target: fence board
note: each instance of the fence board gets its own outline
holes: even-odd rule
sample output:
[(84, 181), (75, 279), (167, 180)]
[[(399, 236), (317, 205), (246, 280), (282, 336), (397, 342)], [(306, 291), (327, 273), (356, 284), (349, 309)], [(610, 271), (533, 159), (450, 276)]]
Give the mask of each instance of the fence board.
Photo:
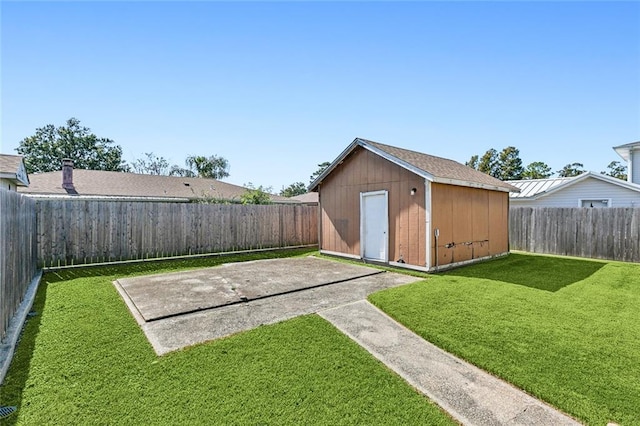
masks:
[(640, 262), (640, 208), (560, 208), (538, 207), (511, 207), (509, 236), (511, 249), (540, 253), (565, 255), (632, 262)]
[(137, 202), (60, 200), (36, 200), (37, 207), (39, 263), (46, 266), (66, 265), (121, 260), (127, 260), (229, 251), (317, 244), (317, 207), (300, 205), (233, 205)]
[(3, 337), (9, 322), (23, 298), (26, 290), (40, 266), (51, 267), (194, 254), (318, 244), (318, 207), (301, 205), (214, 205), (198, 204), (39, 199), (35, 200), (14, 192), (1, 190), (0, 198), (0, 337)]
[(0, 339), (4, 338), (9, 322), (19, 306), (30, 283), (37, 273), (37, 257), (36, 236), (38, 231), (34, 204), (33, 200), (12, 191), (0, 190)]

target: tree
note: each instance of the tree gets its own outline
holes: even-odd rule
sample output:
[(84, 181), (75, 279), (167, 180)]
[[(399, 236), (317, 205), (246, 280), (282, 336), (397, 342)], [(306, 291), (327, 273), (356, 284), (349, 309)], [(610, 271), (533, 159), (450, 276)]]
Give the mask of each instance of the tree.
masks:
[(564, 166), (561, 170), (557, 171), (559, 177), (574, 177), (579, 175), (585, 172), (584, 167), (582, 163), (571, 163), (573, 164), (568, 164)]
[(522, 165), (522, 161), (519, 156), (519, 150), (514, 147), (510, 146), (505, 148), (499, 153), (493, 148), (487, 150), (479, 159), (478, 155), (473, 155), (466, 165), (501, 180), (510, 180), (521, 179), (524, 171)]
[(181, 167), (177, 165), (172, 165), (169, 171), (169, 175), (171, 176), (190, 177), (196, 177), (196, 173), (193, 171), (189, 169)]
[(601, 174), (606, 175), (617, 178), (623, 180), (627, 180), (627, 167), (619, 162), (617, 161), (611, 161), (607, 167), (608, 171), (602, 171)]
[(193, 170), (181, 167), (177, 165), (172, 165), (169, 171), (169, 175), (171, 176), (190, 177), (196, 177), (196, 173)]
[(491, 148), (481, 157), (478, 163), (478, 170), (482, 172), (490, 175), (497, 178), (498, 172), (498, 154), (495, 149)]
[(153, 152), (145, 153), (146, 159), (137, 159), (132, 163), (131, 167), (135, 173), (155, 175), (169, 175), (169, 163), (165, 158), (156, 156)]
[(522, 161), (519, 156), (519, 150), (513, 146), (509, 146), (502, 150), (498, 157), (498, 174), (497, 178), (504, 181), (509, 180), (517, 180), (521, 179), (524, 171), (522, 164)]
[(476, 170), (478, 170), (478, 163), (479, 159), (478, 155), (473, 155), (470, 160), (465, 163), (465, 165), (470, 167)]
[(332, 163), (326, 161), (319, 164), (318, 165), (318, 170), (315, 171), (310, 177), (310, 184), (326, 170), (331, 164)]
[(272, 189), (271, 187), (266, 187), (260, 186), (256, 188), (252, 183), (249, 183), (244, 185), (247, 189), (245, 193), (241, 197), (241, 204), (272, 204), (270, 193)]
[(527, 165), (523, 173), (523, 179), (544, 179), (548, 178), (553, 174), (550, 166), (543, 162), (534, 162)]
[(280, 191), (280, 195), (284, 197), (292, 197), (303, 194), (307, 193), (306, 185), (302, 182), (296, 182), (289, 185), (288, 187), (284, 188)]
[(229, 163), (227, 159), (214, 155), (207, 157), (205, 156), (193, 155), (187, 157), (185, 161), (186, 168), (182, 168), (176, 165), (172, 166), (169, 174), (172, 175), (187, 177), (195, 177), (221, 179), (229, 176)]
[(106, 138), (100, 138), (93, 134), (89, 128), (81, 126), (79, 119), (71, 118), (66, 121), (66, 126), (55, 127), (53, 124), (49, 124), (37, 129), (34, 135), (27, 137), (21, 141), (16, 151), (24, 157), (25, 164), (29, 173), (47, 172), (60, 170), (63, 159), (68, 158), (74, 161), (74, 167), (81, 169), (116, 171), (128, 171), (128, 167), (122, 159), (122, 149), (119, 145), (115, 145), (113, 140)]
[(209, 157), (201, 156), (190, 156), (186, 158), (186, 163), (191, 169), (195, 171), (197, 176), (205, 178), (221, 179), (229, 176), (229, 161), (223, 157), (219, 157), (215, 155)]

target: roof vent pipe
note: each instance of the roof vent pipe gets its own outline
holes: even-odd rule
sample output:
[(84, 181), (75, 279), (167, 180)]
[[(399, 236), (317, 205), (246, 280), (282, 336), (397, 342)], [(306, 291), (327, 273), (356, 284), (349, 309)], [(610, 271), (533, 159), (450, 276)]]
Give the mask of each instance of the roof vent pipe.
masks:
[(62, 189), (74, 189), (73, 178), (73, 161), (70, 159), (62, 159)]

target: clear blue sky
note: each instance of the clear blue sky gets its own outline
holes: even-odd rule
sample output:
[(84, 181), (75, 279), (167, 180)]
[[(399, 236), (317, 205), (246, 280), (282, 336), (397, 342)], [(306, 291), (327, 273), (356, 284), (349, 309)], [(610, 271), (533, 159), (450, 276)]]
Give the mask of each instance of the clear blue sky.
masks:
[(640, 2), (240, 2), (1, 2), (1, 78), (2, 124), (0, 152), (12, 154), (22, 139), (46, 124), (60, 125), (73, 116), (99, 136), (111, 138), (122, 147), (128, 163), (150, 151), (182, 166), (186, 155), (220, 155), (230, 160), (230, 183), (272, 186), (275, 192), (295, 181), (307, 182), (319, 162), (331, 161), (357, 136), (464, 162), (490, 148), (517, 147), (523, 162), (544, 161), (556, 171), (569, 163), (582, 162), (587, 170), (601, 172), (611, 160), (621, 160), (610, 147), (640, 140)]

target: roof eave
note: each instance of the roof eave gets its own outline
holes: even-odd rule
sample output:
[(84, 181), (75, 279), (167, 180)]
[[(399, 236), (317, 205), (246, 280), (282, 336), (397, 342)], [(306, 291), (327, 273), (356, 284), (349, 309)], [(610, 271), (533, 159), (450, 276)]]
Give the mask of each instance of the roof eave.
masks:
[(321, 183), (355, 148), (358, 144), (358, 138), (356, 138), (350, 145), (345, 148), (339, 156), (311, 183), (307, 188), (308, 192), (315, 192), (317, 188)]
[(591, 172), (588, 172), (590, 176), (603, 181), (611, 183), (615, 185), (621, 186), (631, 190), (640, 192), (640, 185), (635, 183), (630, 182), (610, 176)]
[(194, 199), (179, 197), (159, 197), (149, 196), (145, 197), (139, 196), (119, 196), (97, 195), (77, 195), (63, 194), (41, 193), (31, 193), (21, 192), (21, 194), (30, 198), (39, 199), (65, 199), (82, 200), (105, 201), (133, 201), (156, 202), (177, 202), (188, 203), (193, 201)]
[(436, 177), (430, 173), (396, 157), (370, 144), (365, 140), (360, 138), (356, 138), (337, 158), (324, 172), (313, 181), (308, 188), (309, 191), (316, 191), (316, 189), (327, 176), (358, 146), (368, 150), (397, 165), (431, 182), (447, 184), (506, 192), (519, 192), (519, 189), (510, 185), (506, 186), (491, 185), (483, 183)]
[(614, 147), (613, 148), (616, 153), (624, 160), (628, 162), (630, 158), (630, 152), (634, 150), (640, 150), (640, 141), (636, 141), (638, 142), (634, 142)]
[(483, 183), (468, 181), (459, 180), (447, 178), (441, 178), (435, 177), (432, 182), (460, 186), (490, 190), (505, 192), (519, 192), (521, 191), (513, 186), (513, 189), (501, 186), (493, 185)]
[(0, 173), (0, 179), (7, 179), (13, 181), (17, 186), (28, 187), (29, 185), (28, 179), (26, 182), (17, 175), (19, 174), (13, 173)]
[(353, 142), (332, 162), (330, 166), (325, 169), (308, 187), (308, 191), (316, 191), (317, 188), (326, 177), (339, 165), (343, 162), (345, 158), (355, 150), (359, 146), (384, 158), (389, 161), (418, 175), (430, 181), (434, 181), (434, 177), (430, 174), (395, 157), (369, 144), (364, 140), (360, 138), (355, 138)]
[(388, 153), (370, 144), (365, 140), (357, 138), (358, 144), (364, 148), (411, 172), (431, 182), (435, 181), (435, 177), (431, 174)]

